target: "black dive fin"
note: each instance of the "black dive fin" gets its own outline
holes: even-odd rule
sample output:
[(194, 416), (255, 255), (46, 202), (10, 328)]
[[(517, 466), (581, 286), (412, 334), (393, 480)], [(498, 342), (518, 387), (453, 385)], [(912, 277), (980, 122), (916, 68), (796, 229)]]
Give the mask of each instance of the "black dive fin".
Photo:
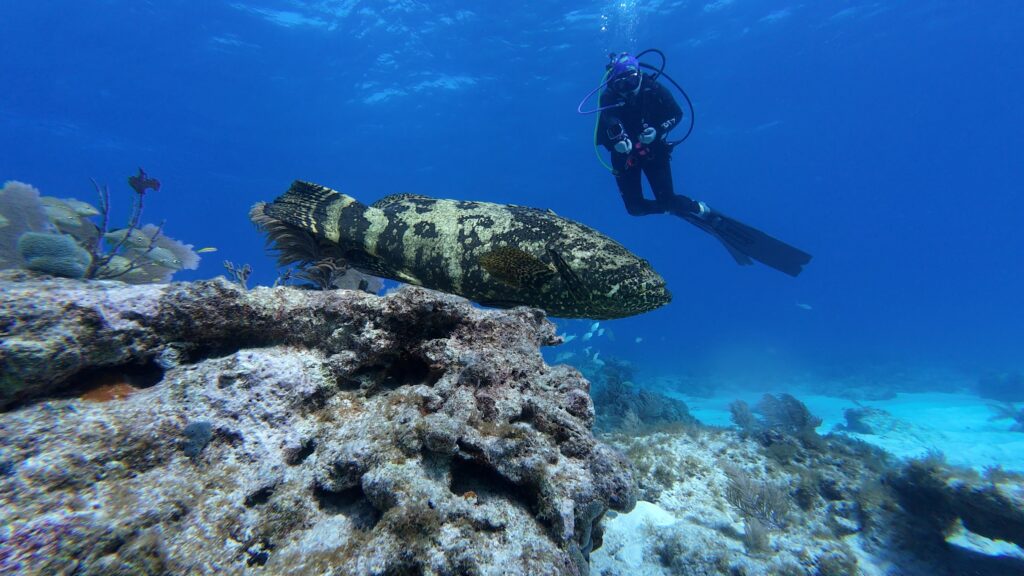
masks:
[(715, 211), (706, 220), (691, 216), (686, 219), (719, 239), (738, 263), (749, 264), (751, 259), (756, 260), (768, 266), (794, 277), (802, 273), (802, 267), (811, 261), (811, 255), (750, 226)]
[(738, 265), (744, 266), (753, 264), (753, 260), (749, 257), (736, 249), (717, 235), (709, 223), (693, 215), (689, 215), (684, 217), (687, 221), (708, 233), (720, 241), (723, 246), (730, 254)]

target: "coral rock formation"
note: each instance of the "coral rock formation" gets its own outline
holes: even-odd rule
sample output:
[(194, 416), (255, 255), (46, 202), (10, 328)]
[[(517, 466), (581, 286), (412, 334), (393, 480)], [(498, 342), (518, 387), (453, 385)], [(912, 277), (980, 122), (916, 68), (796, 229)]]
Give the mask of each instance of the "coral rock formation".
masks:
[(459, 298), (407, 287), (383, 298), (348, 290), (321, 292), (285, 288), (244, 290), (223, 280), (182, 284), (129, 286), (121, 283), (38, 278), (23, 272), (0, 274), (0, 400), (0, 522), (0, 573), (268, 574), (586, 574), (589, 552), (601, 544), (601, 521), (608, 508), (628, 512), (635, 504), (635, 482), (624, 458), (592, 437), (593, 409), (586, 380), (570, 367), (545, 365), (538, 346), (557, 343), (553, 326), (536, 310), (484, 311)]

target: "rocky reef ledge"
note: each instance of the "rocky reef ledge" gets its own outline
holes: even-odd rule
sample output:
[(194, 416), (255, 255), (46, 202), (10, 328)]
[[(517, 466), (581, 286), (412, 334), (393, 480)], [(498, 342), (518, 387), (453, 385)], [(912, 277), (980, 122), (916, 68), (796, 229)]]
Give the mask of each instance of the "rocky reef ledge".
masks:
[(21, 272), (2, 272), (0, 284), (0, 574), (587, 574), (589, 553), (601, 543), (601, 520), (608, 509), (627, 511), (634, 507), (636, 487), (627, 461), (591, 435), (594, 412), (586, 381), (574, 368), (545, 365), (538, 348), (557, 342), (553, 325), (536, 310), (486, 311), (457, 298), (408, 286), (384, 297), (343, 290), (324, 292), (284, 288), (243, 289), (222, 279), (153, 286), (40, 278)]

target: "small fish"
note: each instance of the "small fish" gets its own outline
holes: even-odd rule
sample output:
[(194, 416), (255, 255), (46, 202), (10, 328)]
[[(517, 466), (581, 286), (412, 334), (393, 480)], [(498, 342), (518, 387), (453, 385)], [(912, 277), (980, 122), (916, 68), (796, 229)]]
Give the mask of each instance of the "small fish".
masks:
[(72, 198), (66, 198), (61, 201), (74, 211), (78, 215), (82, 217), (89, 217), (99, 215), (100, 211), (92, 205), (86, 202)]
[(603, 336), (605, 333), (605, 328), (601, 327), (603, 328), (598, 329), (597, 334), (598, 337)]
[(795, 303), (796, 307), (801, 309), (804, 310), (809, 310), (807, 311), (813, 310), (813, 308), (810, 304), (798, 302)]
[[(124, 243), (125, 246), (139, 250), (144, 250), (148, 248), (152, 239), (146, 234), (138, 229), (134, 229), (131, 234)], [(123, 228), (104, 233), (104, 238), (112, 244), (119, 244), (126, 236), (129, 229)]]
[(7, 226), (9, 224), (9, 220), (1, 214), (0, 215), (0, 228)]
[(156, 247), (147, 252), (145, 256), (154, 263), (162, 267), (177, 270), (182, 269), (184, 264), (181, 259), (170, 250), (162, 247)]
[(132, 261), (128, 258), (119, 255), (115, 255), (110, 260), (103, 268), (105, 273), (112, 276), (119, 276), (127, 272), (132, 265)]
[(567, 343), (572, 341), (578, 336), (575, 334), (563, 334), (563, 343)]
[(584, 341), (588, 341), (592, 338), (593, 334), (594, 333), (588, 332), (584, 334), (581, 340)]
[(196, 251), (197, 254), (210, 253), (216, 252), (219, 250), (215, 247), (205, 247), (197, 250)]
[(85, 223), (79, 215), (69, 206), (61, 200), (53, 197), (44, 196), (40, 198), (40, 202), (47, 217), (62, 230), (74, 230), (82, 227)]
[(600, 324), (599, 322), (595, 322), (591, 325), (590, 330), (590, 332), (594, 332), (595, 331), (599, 328)]
[(643, 338), (641, 337), (636, 337), (634, 342), (638, 344), (643, 342)]
[(565, 361), (570, 359), (575, 356), (575, 352), (562, 352), (555, 357), (555, 363), (561, 363)]

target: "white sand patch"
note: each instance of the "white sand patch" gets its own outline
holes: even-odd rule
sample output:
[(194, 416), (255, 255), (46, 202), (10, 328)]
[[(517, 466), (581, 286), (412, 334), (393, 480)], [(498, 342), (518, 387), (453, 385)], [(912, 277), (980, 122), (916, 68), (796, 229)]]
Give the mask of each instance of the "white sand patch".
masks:
[[(794, 396), (807, 405), (811, 413), (824, 420), (817, 432), (824, 434), (835, 430), (836, 426), (845, 423), (844, 411), (859, 406), (883, 410), (891, 415), (890, 424), (874, 434), (846, 433), (850, 436), (877, 446), (901, 458), (921, 457), (931, 450), (943, 453), (951, 464), (972, 468), (979, 471), (991, 466), (1000, 466), (1008, 470), (1024, 471), (1024, 433), (1011, 431), (1012, 420), (992, 420), (994, 413), (990, 406), (993, 402), (974, 395), (961, 393), (901, 393), (888, 400), (854, 402), (848, 399), (815, 395), (805, 395), (795, 392)], [(692, 398), (668, 392), (669, 396), (682, 399), (688, 403), (691, 413), (703, 423), (718, 426), (731, 426), (729, 404), (740, 398), (753, 406), (761, 399), (763, 392), (708, 398)]]
[(650, 564), (645, 562), (646, 549), (649, 545), (649, 526), (669, 526), (678, 520), (669, 512), (650, 502), (639, 501), (633, 511), (627, 514), (620, 514), (606, 521), (603, 547), (592, 555), (591, 573), (600, 574), (605, 569), (622, 569), (628, 566), (631, 574), (648, 575), (659, 575), (664, 573), (658, 563)]

